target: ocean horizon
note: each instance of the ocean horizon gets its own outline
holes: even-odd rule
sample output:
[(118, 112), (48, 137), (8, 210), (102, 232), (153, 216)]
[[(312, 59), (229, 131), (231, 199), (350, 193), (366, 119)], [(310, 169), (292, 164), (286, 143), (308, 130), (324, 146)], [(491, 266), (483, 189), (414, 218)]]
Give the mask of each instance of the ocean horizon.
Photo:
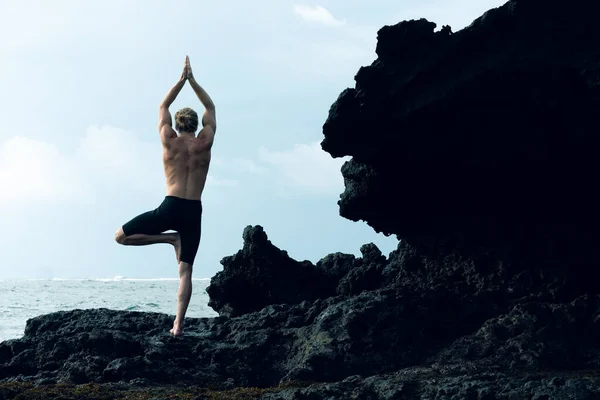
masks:
[[(80, 309), (106, 308), (116, 310), (163, 313), (175, 316), (177, 301), (177, 290), (180, 278), (131, 278), (117, 275), (111, 278), (0, 278), (0, 342), (22, 337), (28, 319), (53, 312)], [(218, 314), (208, 306), (209, 297), (205, 289), (210, 283), (210, 278), (193, 278), (193, 293), (186, 317), (193, 318), (218, 316)]]

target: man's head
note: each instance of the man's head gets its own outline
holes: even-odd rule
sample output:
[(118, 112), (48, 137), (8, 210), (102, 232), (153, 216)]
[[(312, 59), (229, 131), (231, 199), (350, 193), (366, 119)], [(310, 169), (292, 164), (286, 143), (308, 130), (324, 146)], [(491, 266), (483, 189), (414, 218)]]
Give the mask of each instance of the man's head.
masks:
[(195, 133), (198, 127), (198, 116), (196, 112), (190, 108), (186, 107), (181, 109), (175, 113), (175, 128), (178, 132), (182, 132)]

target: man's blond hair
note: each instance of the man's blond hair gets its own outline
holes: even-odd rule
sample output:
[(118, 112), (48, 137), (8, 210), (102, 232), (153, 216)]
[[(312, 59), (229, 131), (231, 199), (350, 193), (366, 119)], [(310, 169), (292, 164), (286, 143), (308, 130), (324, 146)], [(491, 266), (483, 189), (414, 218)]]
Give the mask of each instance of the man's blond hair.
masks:
[(179, 132), (186, 132), (195, 133), (198, 127), (198, 115), (192, 108), (186, 107), (181, 109), (175, 113), (175, 129)]

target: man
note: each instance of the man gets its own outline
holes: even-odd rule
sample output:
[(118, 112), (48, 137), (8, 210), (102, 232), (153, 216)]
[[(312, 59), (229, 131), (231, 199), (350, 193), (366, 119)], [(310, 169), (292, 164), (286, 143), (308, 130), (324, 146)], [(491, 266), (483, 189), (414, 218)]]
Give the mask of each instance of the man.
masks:
[[(178, 293), (177, 315), (170, 333), (175, 336), (183, 335), (184, 320), (192, 292), (192, 267), (200, 243), (202, 209), (201, 196), (205, 185), (211, 157), (211, 150), (216, 130), (215, 107), (210, 97), (194, 78), (188, 56), (186, 56), (184, 69), (180, 80), (168, 93), (159, 107), (159, 122), (158, 127), (163, 149), (163, 162), (166, 179), (166, 197), (159, 207), (154, 210), (146, 212), (134, 218), (125, 224), (117, 231), (115, 238), (118, 244), (135, 246), (165, 243), (173, 245), (179, 265), (180, 283)], [(175, 131), (172, 127), (172, 121), (169, 108), (183, 87), (187, 80), (206, 109), (202, 119), (203, 128), (195, 135), (198, 125), (198, 114), (190, 108), (183, 108), (175, 114)], [(177, 231), (174, 233), (162, 233), (168, 230)]]

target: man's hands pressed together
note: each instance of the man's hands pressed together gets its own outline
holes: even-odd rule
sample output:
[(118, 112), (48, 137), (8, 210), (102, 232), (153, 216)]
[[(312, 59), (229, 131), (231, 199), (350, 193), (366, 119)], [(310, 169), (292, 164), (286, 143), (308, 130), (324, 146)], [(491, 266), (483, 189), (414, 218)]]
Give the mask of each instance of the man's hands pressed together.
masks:
[(190, 62), (189, 58), (190, 57), (186, 55), (184, 70), (184, 75), (186, 79), (191, 81), (195, 79), (194, 78)]

